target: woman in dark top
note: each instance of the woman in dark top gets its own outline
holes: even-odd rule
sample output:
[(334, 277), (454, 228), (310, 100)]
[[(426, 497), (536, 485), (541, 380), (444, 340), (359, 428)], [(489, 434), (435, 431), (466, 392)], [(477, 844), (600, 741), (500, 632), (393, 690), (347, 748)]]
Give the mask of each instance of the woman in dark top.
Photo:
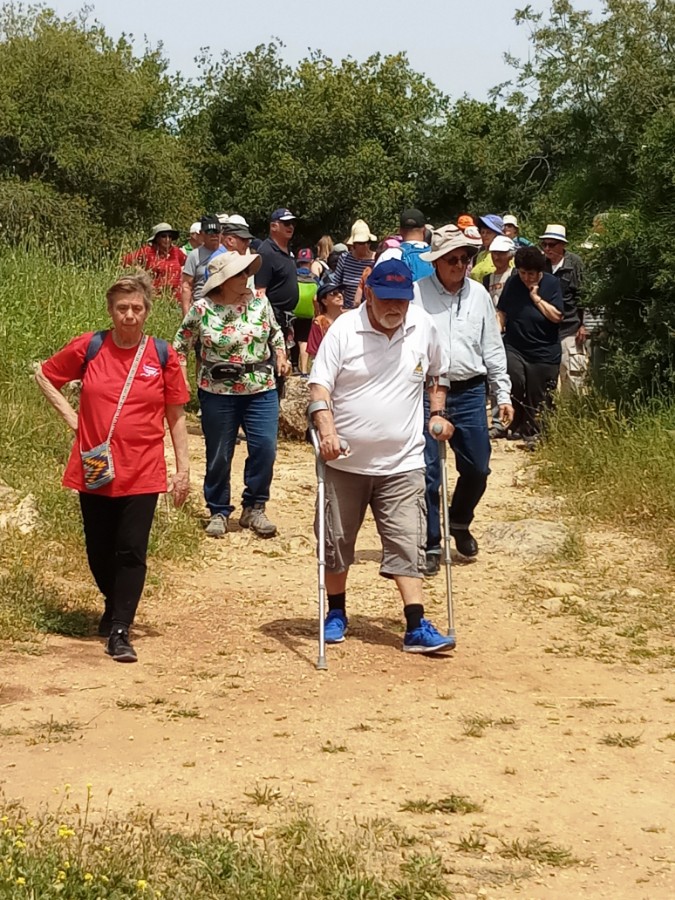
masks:
[(497, 307), (497, 314), (504, 334), (508, 371), (512, 386), (512, 398), (515, 415), (511, 428), (513, 437), (536, 437), (540, 430), (538, 416), (543, 406), (550, 406), (553, 392), (557, 384), (561, 355), (559, 327), (563, 311), (563, 300), (558, 279), (544, 272), (545, 257), (538, 248), (531, 246), (518, 249), (515, 255), (515, 274), (506, 282)]

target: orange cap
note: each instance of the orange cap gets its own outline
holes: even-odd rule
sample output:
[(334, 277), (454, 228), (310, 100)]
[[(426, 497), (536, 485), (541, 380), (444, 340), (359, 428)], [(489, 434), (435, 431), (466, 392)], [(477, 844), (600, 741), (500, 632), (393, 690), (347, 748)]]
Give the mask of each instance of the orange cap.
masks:
[(463, 214), (459, 216), (457, 223), (458, 227), (462, 230), (475, 225), (473, 217), (467, 214)]

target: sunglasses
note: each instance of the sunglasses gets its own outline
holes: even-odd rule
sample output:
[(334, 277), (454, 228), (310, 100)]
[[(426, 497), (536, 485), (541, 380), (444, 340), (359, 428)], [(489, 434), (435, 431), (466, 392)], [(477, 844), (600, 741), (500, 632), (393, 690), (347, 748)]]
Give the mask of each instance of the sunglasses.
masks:
[(458, 257), (449, 257), (445, 256), (440, 258), (444, 261), (445, 265), (446, 264), (453, 267), (458, 266), (467, 266), (470, 260), (470, 259), (467, 255), (463, 255)]
[(540, 246), (545, 249), (549, 248), (553, 248), (557, 246), (560, 242), (556, 241), (547, 240), (541, 242)]

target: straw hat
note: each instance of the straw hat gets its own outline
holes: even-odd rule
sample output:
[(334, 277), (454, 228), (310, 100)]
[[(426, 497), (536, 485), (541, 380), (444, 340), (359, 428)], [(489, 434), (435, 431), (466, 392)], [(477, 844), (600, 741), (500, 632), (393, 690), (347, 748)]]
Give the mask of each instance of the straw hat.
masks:
[(209, 265), (209, 277), (204, 285), (202, 295), (206, 296), (215, 288), (250, 267), (250, 274), (254, 274), (259, 270), (262, 260), (258, 254), (250, 253), (240, 254), (233, 252), (228, 252), (217, 255)]
[(376, 236), (371, 233), (368, 224), (362, 219), (356, 220), (352, 226), (350, 235), (345, 242), (349, 245), (356, 243), (373, 242), (377, 240)]
[(546, 227), (545, 233), (539, 236), (539, 240), (548, 239), (568, 243), (565, 226), (560, 224), (548, 224)]
[(472, 254), (477, 253), (482, 244), (481, 238), (476, 239), (468, 236), (454, 224), (448, 224), (432, 232), (430, 251), (420, 254), (420, 259), (427, 262), (433, 262), (455, 249), (466, 249)]

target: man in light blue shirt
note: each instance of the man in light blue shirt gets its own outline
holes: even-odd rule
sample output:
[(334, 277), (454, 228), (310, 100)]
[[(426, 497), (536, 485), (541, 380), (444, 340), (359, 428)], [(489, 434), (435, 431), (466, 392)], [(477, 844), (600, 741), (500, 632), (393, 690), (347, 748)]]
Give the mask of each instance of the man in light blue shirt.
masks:
[[(420, 257), (434, 265), (434, 274), (417, 282), (418, 293), (414, 302), (422, 306), (431, 317), (450, 356), (449, 384), (446, 402), (446, 415), (456, 428), (450, 442), (455, 455), (456, 467), (459, 475), (449, 509), (450, 532), (460, 555), (472, 557), (478, 553), (478, 544), (469, 529), (477, 505), (486, 490), (491, 449), (486, 411), (486, 390), (488, 385), (497, 398), (501, 420), (506, 426), (513, 417), (510, 380), (507, 374), (506, 356), (493, 304), (483, 285), (466, 277), (468, 264), (480, 247), (480, 240), (468, 237), (454, 225), (447, 225), (433, 232), (430, 251)], [(440, 567), (441, 539), (439, 507), (440, 463), (437, 443), (430, 435), (425, 447), (427, 519), (427, 574), (435, 574)], [(424, 419), (428, 419), (429, 408), (426, 402)]]

